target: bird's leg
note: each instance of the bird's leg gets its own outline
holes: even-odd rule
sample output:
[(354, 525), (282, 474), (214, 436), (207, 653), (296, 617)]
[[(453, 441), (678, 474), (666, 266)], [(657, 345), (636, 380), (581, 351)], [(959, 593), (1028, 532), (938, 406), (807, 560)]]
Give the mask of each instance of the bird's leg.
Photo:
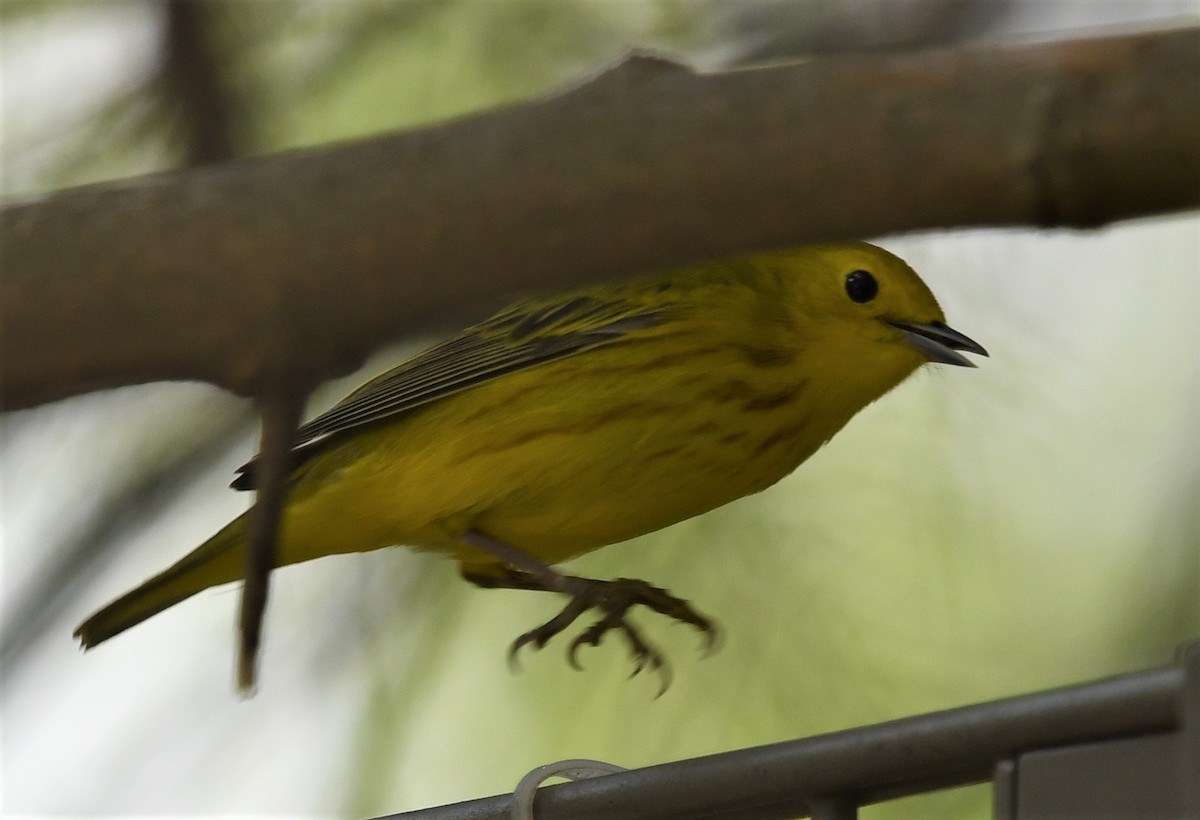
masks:
[(568, 659), (573, 667), (580, 668), (576, 657), (578, 649), (584, 645), (598, 646), (606, 633), (615, 630), (624, 635), (634, 658), (634, 675), (648, 666), (664, 676), (664, 692), (670, 675), (663, 654), (647, 642), (626, 618), (627, 611), (640, 604), (678, 621), (692, 625), (704, 634), (706, 651), (713, 647), (717, 633), (715, 624), (694, 610), (688, 602), (641, 580), (625, 578), (602, 580), (565, 575), (527, 554), (477, 531), (470, 531), (463, 538), (464, 542), (502, 561), (505, 566), (478, 571), (463, 567), (463, 577), (481, 587), (552, 591), (566, 595), (571, 599), (561, 612), (549, 621), (519, 636), (510, 647), (510, 660), (514, 660), (520, 649), (529, 644), (541, 649), (554, 637), (564, 631), (589, 609), (599, 609), (603, 616), (573, 640), (568, 649)]

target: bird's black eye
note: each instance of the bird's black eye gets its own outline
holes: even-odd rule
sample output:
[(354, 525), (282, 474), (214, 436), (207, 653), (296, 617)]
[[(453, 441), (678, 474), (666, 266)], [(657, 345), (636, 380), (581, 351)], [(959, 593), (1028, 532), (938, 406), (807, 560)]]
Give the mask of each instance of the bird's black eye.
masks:
[(847, 274), (845, 281), (845, 287), (848, 295), (855, 303), (865, 303), (870, 301), (878, 294), (878, 284), (876, 279), (869, 271), (859, 269)]

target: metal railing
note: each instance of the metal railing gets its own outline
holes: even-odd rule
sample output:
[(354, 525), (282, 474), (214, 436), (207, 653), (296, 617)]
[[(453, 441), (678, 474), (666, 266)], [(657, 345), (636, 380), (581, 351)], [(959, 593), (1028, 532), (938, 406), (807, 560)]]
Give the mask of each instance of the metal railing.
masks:
[[(546, 787), (536, 791), (536, 820), (619, 820), (693, 818), (736, 820), (811, 817), (815, 820), (851, 820), (860, 806), (936, 790), (992, 782), (997, 820), (1029, 820), (1059, 816), (1095, 799), (1119, 811), (1111, 816), (1200, 820), (1200, 641), (1181, 651), (1178, 665), (1065, 688), (921, 715), (807, 738), (647, 767)], [(513, 815), (513, 795), (506, 794), (388, 816), (379, 820), (509, 820)]]

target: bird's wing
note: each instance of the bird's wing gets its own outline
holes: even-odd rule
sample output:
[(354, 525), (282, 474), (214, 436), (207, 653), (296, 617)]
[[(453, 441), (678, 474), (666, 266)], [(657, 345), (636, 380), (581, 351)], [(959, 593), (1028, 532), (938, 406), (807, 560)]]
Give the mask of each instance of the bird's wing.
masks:
[[(604, 345), (659, 323), (668, 309), (665, 303), (648, 306), (641, 302), (582, 295), (571, 298), (530, 302), (510, 307), (490, 319), (432, 347), (356, 389), (336, 405), (299, 428), (293, 446), (294, 466), (298, 466), (334, 435), (418, 408), (498, 377)], [(252, 489), (257, 458), (240, 467), (233, 488)]]

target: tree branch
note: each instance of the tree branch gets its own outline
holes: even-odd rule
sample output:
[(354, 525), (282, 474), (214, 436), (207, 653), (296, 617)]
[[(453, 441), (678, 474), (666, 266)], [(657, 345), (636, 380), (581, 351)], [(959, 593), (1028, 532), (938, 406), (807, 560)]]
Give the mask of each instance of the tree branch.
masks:
[(423, 327), (467, 301), (492, 304), (519, 291), (571, 285), (753, 249), (815, 240), (964, 225), (1095, 226), (1109, 221), (1200, 206), (1200, 28), (1078, 41), (892, 56), (848, 57), (703, 76), (653, 57), (633, 57), (568, 93), (403, 134), (335, 147), (73, 191), (3, 209), (0, 222), (5, 272), (0, 284), (0, 396), (10, 409), (100, 388), (161, 379), (202, 379), (248, 395), (278, 383), (301, 386), (347, 371), (380, 342)]

